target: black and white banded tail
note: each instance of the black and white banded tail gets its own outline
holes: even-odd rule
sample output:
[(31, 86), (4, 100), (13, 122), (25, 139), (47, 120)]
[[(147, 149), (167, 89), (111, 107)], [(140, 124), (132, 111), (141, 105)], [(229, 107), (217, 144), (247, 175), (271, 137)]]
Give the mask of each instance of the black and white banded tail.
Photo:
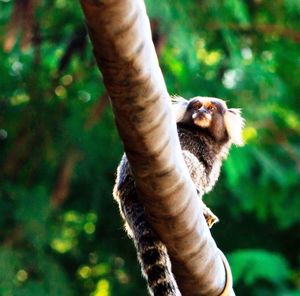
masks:
[(165, 245), (161, 241), (145, 217), (144, 208), (140, 201), (139, 202), (133, 180), (132, 181), (132, 186), (129, 186), (127, 179), (126, 189), (121, 190), (122, 185), (120, 183), (118, 193), (123, 192), (122, 196), (117, 197), (121, 203), (121, 211), (129, 227), (128, 232), (133, 239), (136, 247), (139, 260), (142, 268), (142, 272), (147, 281), (149, 291), (152, 296), (182, 296), (177, 286), (177, 284), (171, 269), (171, 262)]

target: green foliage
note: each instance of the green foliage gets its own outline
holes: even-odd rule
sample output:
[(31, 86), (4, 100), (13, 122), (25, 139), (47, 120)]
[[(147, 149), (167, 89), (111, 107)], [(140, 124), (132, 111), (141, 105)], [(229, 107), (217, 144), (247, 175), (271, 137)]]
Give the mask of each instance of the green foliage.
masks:
[[(111, 194), (117, 165), (122, 153), (122, 147), (116, 131), (112, 112), (107, 103), (102, 107), (104, 88), (92, 54), (91, 45), (86, 38), (82, 13), (78, 1), (40, 1), (34, 12), (36, 22), (34, 43), (21, 50), (22, 29), (18, 27), (17, 42), (9, 52), (3, 49), (15, 0), (1, 0), (0, 5), (1, 64), (0, 108), (0, 294), (5, 296), (20, 295), (87, 295), (94, 296), (117, 295), (147, 295), (145, 284), (141, 278), (134, 247), (124, 233), (118, 211)], [(213, 192), (207, 196), (207, 201), (221, 221), (212, 231), (218, 245), (227, 252), (233, 272), (236, 295), (275, 296), (300, 296), (300, 137), (299, 101), (300, 89), (300, 6), (298, 0), (273, 1), (209, 0), (200, 1), (188, 0), (146, 1), (148, 14), (158, 23), (163, 46), (160, 62), (170, 93), (190, 97), (198, 95), (219, 97), (228, 100), (229, 106), (241, 108), (246, 121), (244, 133), (245, 148), (233, 148), (223, 167), (222, 175)]]
[[(282, 255), (265, 251), (265, 250), (251, 249), (253, 250), (237, 250), (227, 256), (233, 273), (235, 276), (236, 285), (240, 286), (244, 285), (248, 289), (254, 286), (255, 287), (256, 295), (299, 295), (300, 292), (295, 290), (290, 292), (289, 287), (289, 281), (291, 277), (290, 267), (289, 267), (287, 262)], [(262, 284), (257, 288), (254, 284), (259, 281)]]
[(281, 255), (275, 254), (270, 253), (263, 250), (251, 250), (246, 250), (236, 251), (228, 256), (228, 259), (231, 265), (232, 270), (235, 275), (236, 282), (243, 281), (246, 285), (250, 286), (258, 280), (261, 279), (272, 282), (275, 285), (280, 285), (288, 279), (289, 272), (289, 268), (287, 263)]

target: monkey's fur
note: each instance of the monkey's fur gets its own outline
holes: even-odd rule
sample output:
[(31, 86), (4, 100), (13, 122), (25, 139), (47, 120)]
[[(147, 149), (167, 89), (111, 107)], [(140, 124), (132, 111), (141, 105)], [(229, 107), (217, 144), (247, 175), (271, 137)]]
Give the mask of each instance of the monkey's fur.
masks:
[[(173, 106), (173, 111), (176, 118), (179, 138), (185, 161), (192, 179), (201, 199), (204, 194), (210, 191), (215, 184), (219, 176), (222, 160), (225, 159), (229, 151), (231, 144), (242, 145), (242, 137), (241, 135), (244, 121), (240, 114), (239, 109), (228, 109), (224, 101), (216, 98), (200, 97), (195, 97), (189, 101), (179, 98), (175, 98), (177, 102)], [(144, 208), (137, 194), (134, 181), (126, 156), (124, 155), (118, 168), (116, 183), (114, 189), (114, 197), (119, 205), (121, 214), (124, 220), (127, 231), (129, 235), (134, 241), (143, 273), (147, 281), (150, 294), (157, 296), (177, 296), (181, 295), (172, 272), (170, 260), (166, 248), (148, 222), (144, 213)], [(208, 225), (210, 227), (219, 220), (203, 202), (202, 209)]]

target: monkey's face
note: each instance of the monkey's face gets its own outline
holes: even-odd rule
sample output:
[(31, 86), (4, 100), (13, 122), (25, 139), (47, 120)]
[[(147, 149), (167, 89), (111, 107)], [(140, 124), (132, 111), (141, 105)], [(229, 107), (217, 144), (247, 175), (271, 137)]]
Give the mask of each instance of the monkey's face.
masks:
[(214, 125), (220, 125), (222, 122), (222, 114), (224, 114), (224, 107), (223, 107), (221, 102), (214, 101), (212, 100), (205, 100), (193, 99), (188, 105), (188, 110), (190, 110), (193, 123), (201, 128), (210, 128)]
[(231, 140), (234, 144), (239, 145), (243, 145), (242, 136), (242, 130), (244, 123), (244, 121), (240, 114), (240, 109), (231, 109), (227, 108), (225, 101), (216, 98), (204, 97), (196, 97), (188, 101), (180, 103), (183, 108), (183, 105), (186, 111), (180, 114), (181, 118), (177, 118), (177, 122), (181, 122), (190, 125), (194, 125), (209, 132), (214, 139), (218, 141), (222, 141)]

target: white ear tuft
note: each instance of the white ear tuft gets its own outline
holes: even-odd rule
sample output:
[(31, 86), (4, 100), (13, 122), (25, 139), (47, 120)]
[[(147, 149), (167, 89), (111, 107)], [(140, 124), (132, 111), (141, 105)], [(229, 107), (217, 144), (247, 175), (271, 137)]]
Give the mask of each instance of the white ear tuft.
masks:
[(238, 146), (242, 146), (243, 145), (242, 132), (244, 125), (245, 120), (244, 119), (241, 115), (241, 111), (240, 109), (230, 108), (225, 112), (224, 117), (225, 126), (229, 136), (232, 142), (233, 143)]
[(172, 109), (175, 116), (176, 121), (177, 123), (182, 121), (186, 113), (188, 104), (188, 101), (181, 97), (177, 96), (172, 96), (171, 99), (173, 103), (172, 104)]
[(176, 95), (171, 95), (170, 98), (171, 98), (171, 102), (174, 103), (181, 102), (185, 102), (188, 101), (184, 98), (180, 96)]

